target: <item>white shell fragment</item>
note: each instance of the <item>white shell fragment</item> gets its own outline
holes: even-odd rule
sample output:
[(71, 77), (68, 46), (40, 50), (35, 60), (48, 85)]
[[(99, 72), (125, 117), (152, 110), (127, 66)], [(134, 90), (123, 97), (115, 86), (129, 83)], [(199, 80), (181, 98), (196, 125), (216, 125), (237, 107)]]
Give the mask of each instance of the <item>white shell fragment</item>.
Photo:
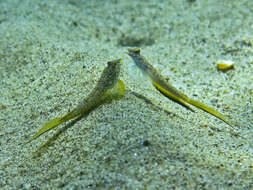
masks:
[(226, 71), (232, 69), (234, 69), (234, 62), (230, 60), (220, 60), (216, 62), (217, 65), (217, 69), (221, 71)]

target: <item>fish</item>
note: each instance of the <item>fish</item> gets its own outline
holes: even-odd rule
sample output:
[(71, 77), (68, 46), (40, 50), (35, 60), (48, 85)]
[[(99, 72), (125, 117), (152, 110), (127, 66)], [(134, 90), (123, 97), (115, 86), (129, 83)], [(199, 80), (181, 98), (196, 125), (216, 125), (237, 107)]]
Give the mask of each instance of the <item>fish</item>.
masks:
[(183, 106), (189, 110), (193, 112), (195, 111), (187, 104), (189, 104), (198, 108), (210, 114), (223, 121), (227, 124), (232, 127), (233, 126), (232, 124), (225, 116), (214, 109), (209, 107), (206, 105), (200, 102), (190, 98), (185, 94), (176, 89), (173, 85), (166, 81), (166, 79), (159, 73), (157, 69), (152, 66), (146, 59), (145, 57), (140, 54), (140, 49), (136, 48), (132, 48), (134, 49), (128, 49), (128, 50), (127, 54), (131, 57), (136, 65), (143, 73), (145, 75), (150, 79), (153, 86), (162, 94), (173, 101)]
[(96, 86), (88, 96), (88, 97), (83, 100), (79, 105), (71, 111), (63, 116), (64, 117), (58, 117), (51, 120), (42, 126), (42, 127), (29, 141), (28, 139), (27, 144), (36, 139), (43, 134), (48, 131), (60, 125), (61, 124), (70, 120), (79, 118), (89, 113), (94, 109), (103, 103), (106, 102), (110, 101), (114, 99), (120, 99), (124, 96), (125, 92), (125, 85), (123, 81), (118, 79), (120, 71), (120, 65), (122, 61), (122, 59), (118, 59), (111, 61), (107, 62), (107, 65), (105, 69), (104, 69), (100, 78), (98, 81)]

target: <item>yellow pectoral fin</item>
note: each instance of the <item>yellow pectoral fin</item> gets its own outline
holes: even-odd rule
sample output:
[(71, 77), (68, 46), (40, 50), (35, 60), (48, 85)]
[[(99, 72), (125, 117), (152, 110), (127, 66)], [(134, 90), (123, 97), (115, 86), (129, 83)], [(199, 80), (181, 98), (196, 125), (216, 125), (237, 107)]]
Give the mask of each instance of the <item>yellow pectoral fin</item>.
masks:
[(111, 93), (114, 94), (114, 98), (116, 99), (120, 99), (124, 96), (125, 92), (125, 85), (123, 81), (121, 80), (119, 80), (115, 85), (113, 89), (115, 90)]
[(181, 99), (181, 98), (165, 89), (160, 85), (154, 81), (152, 81), (152, 83), (158, 91), (162, 93), (165, 96), (169, 98), (179, 104), (192, 111), (193, 113), (194, 111), (190, 106), (186, 104), (184, 100)]
[(115, 99), (119, 100), (120, 99), (124, 96), (125, 92), (125, 85), (123, 81), (122, 80), (118, 80), (116, 84), (115, 83), (114, 87), (106, 91), (104, 95), (103, 96), (104, 99), (108, 99), (107, 98), (110, 100)]
[(226, 117), (217, 111), (207, 106), (200, 102), (196, 101), (192, 99), (189, 99), (188, 102), (190, 104), (205, 111), (210, 114), (222, 120), (226, 123), (232, 127), (232, 125), (226, 118)]

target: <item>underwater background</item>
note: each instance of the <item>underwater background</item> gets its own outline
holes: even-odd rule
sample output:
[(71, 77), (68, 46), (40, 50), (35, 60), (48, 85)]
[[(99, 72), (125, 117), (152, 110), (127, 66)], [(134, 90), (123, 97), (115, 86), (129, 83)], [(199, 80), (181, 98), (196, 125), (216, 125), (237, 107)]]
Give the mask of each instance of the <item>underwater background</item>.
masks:
[[(253, 0), (180, 0), (176, 1), (154, 0), (114, 0), (108, 1), (94, 0), (0, 0), (0, 189), (247, 189), (253, 189), (253, 31)], [(96, 85), (107, 62), (122, 57), (120, 78), (126, 84), (126, 92), (123, 98), (101, 105), (79, 120), (63, 124), (29, 143), (25, 144), (46, 122), (53, 118), (62, 116), (74, 108), (85, 99)], [(234, 125), (230, 126), (209, 114), (194, 108), (195, 112), (190, 111), (161, 95), (152, 85), (133, 65), (133, 61), (126, 53), (128, 49), (137, 47), (142, 49), (142, 55), (174, 86), (192, 98), (200, 101), (226, 115)], [(217, 69), (217, 63), (231, 61), (235, 67), (224, 72)]]

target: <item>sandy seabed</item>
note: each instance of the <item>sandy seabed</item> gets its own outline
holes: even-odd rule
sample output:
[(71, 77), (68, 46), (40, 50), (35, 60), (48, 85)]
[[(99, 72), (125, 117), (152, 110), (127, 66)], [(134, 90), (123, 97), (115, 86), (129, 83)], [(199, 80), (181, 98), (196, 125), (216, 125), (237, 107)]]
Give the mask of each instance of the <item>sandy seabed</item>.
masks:
[[(48, 1), (30, 0), (0, 0), (0, 152), (0, 189), (164, 189), (253, 189), (253, 32), (253, 1), (249, 0), (196, 0), (162, 1), (164, 0), (132, 1), (115, 0), (111, 1), (52, 0)], [(126, 94), (121, 100), (101, 105), (80, 120), (65, 123), (28, 144), (24, 143), (37, 132), (44, 123), (51, 119), (65, 114), (81, 102), (93, 90), (108, 60), (123, 58), (120, 77), (126, 85)], [(234, 125), (232, 128), (211, 115), (196, 109), (195, 114), (163, 96), (132, 66), (133, 62), (126, 53), (127, 48), (140, 47), (143, 54), (158, 71), (176, 87), (190, 97), (202, 102), (226, 115)], [(235, 68), (226, 72), (217, 71), (216, 64), (217, 60), (230, 60), (234, 62)]]

